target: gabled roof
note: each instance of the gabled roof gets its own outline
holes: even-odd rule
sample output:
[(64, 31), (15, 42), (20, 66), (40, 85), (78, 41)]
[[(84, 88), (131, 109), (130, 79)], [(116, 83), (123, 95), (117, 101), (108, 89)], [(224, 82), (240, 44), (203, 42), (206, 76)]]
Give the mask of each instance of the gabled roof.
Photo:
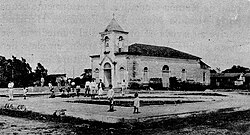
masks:
[(120, 31), (124, 31), (114, 18), (113, 18), (109, 24), (106, 28), (105, 31), (114, 31), (115, 30)]
[(117, 21), (113, 18), (109, 24), (105, 29), (104, 32), (100, 32), (100, 34), (107, 32), (116, 31), (116, 32), (120, 32), (128, 34), (128, 32), (124, 31), (121, 26), (117, 23)]
[(136, 43), (131, 45), (128, 48), (128, 52), (131, 53), (146, 56), (164, 57), (171, 58), (188, 59), (201, 59), (201, 58), (190, 54), (173, 49), (168, 47), (158, 46), (153, 45), (139, 44)]

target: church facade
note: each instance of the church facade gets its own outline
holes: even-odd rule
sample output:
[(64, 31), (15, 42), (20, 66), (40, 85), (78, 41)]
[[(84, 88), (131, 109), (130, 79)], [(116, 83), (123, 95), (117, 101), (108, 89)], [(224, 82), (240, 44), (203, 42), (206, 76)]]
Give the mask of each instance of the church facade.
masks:
[(110, 83), (115, 87), (121, 87), (121, 83), (124, 79), (126, 83), (130, 82), (135, 81), (139, 83), (148, 82), (152, 78), (161, 78), (163, 87), (169, 87), (169, 77), (176, 77), (184, 81), (190, 80), (208, 85), (210, 82), (210, 67), (203, 62), (200, 57), (199, 57), (183, 52), (167, 47), (151, 45), (135, 43), (135, 44), (128, 45), (128, 36), (129, 32), (124, 31), (117, 22), (114, 17), (104, 31), (99, 33), (101, 36), (101, 54), (89, 56), (91, 57), (92, 78), (94, 78), (97, 80), (102, 79), (107, 88)]

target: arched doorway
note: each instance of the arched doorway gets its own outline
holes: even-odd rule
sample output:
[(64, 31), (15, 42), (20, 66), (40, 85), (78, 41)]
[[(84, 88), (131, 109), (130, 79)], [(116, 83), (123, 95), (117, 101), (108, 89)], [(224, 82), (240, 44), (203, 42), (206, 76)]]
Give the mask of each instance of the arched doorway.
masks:
[(148, 68), (146, 67), (144, 67), (143, 72), (143, 80), (144, 82), (148, 82), (149, 81), (148, 78)]
[(107, 88), (110, 84), (112, 84), (111, 71), (111, 65), (109, 63), (105, 63), (104, 66), (104, 83)]
[(162, 79), (163, 87), (166, 87), (164, 88), (169, 87), (169, 80), (170, 74), (169, 67), (166, 65), (164, 65), (162, 69)]
[(124, 67), (121, 67), (119, 70), (119, 75), (120, 73), (119, 78), (120, 78), (119, 82), (123, 82), (121, 81), (126, 80), (125, 77), (125, 71)]

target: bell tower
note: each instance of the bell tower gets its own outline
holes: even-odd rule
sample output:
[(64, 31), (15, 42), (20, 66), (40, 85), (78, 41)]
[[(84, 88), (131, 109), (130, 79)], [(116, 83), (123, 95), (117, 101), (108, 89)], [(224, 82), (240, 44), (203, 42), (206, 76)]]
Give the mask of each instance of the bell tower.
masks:
[(128, 50), (128, 45), (127, 40), (128, 34), (129, 32), (124, 31), (121, 27), (117, 22), (113, 15), (113, 17), (111, 21), (107, 27), (106, 27), (104, 31), (99, 33), (101, 36), (102, 56), (104, 54), (109, 54), (110, 58), (115, 53), (127, 52)]
[(113, 87), (117, 87), (118, 86), (117, 82), (118, 74), (117, 60), (115, 54), (125, 52), (129, 51), (128, 50), (128, 45), (127, 40), (128, 32), (124, 31), (114, 18), (114, 15), (113, 17), (109, 24), (105, 29), (104, 31), (99, 33), (101, 36), (101, 50), (99, 66), (100, 71), (99, 74), (99, 78), (102, 78), (104, 83), (106, 87), (110, 84), (114, 85), (113, 86)]

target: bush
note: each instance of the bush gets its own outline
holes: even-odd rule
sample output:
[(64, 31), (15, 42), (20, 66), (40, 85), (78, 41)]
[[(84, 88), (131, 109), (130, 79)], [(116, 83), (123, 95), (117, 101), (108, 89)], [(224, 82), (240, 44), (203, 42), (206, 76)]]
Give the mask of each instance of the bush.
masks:
[(206, 90), (206, 86), (201, 83), (196, 82), (192, 83), (188, 82), (181, 82), (180, 85), (180, 90), (189, 91), (205, 91)]
[(150, 87), (154, 89), (162, 89), (163, 88), (162, 79), (163, 78), (150, 78), (149, 83), (149, 87)]
[(175, 90), (179, 90), (180, 88), (180, 84), (176, 77), (170, 77), (169, 79), (170, 85), (170, 89)]
[(184, 81), (182, 82), (175, 77), (170, 77), (170, 88), (173, 90), (191, 91), (205, 91), (208, 86), (204, 85), (204, 84), (192, 81)]
[(141, 89), (141, 84), (139, 82), (135, 82), (133, 81), (128, 83), (128, 88), (131, 89)]

